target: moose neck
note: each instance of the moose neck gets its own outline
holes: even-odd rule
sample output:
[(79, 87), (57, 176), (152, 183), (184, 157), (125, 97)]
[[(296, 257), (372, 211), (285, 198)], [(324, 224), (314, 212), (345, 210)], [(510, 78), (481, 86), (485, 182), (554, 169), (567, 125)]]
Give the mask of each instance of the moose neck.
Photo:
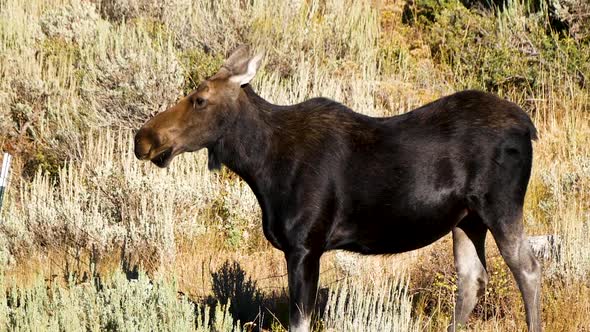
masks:
[(255, 179), (266, 178), (257, 175), (265, 170), (271, 147), (271, 138), (273, 134), (273, 130), (270, 124), (273, 110), (283, 107), (271, 104), (255, 93), (250, 86), (246, 85), (242, 89), (238, 98), (239, 106), (238, 114), (235, 120), (227, 129), (225, 134), (219, 139), (215, 145), (209, 148), (209, 168), (218, 168), (223, 164), (240, 176), (251, 185), (260, 186), (254, 183)]

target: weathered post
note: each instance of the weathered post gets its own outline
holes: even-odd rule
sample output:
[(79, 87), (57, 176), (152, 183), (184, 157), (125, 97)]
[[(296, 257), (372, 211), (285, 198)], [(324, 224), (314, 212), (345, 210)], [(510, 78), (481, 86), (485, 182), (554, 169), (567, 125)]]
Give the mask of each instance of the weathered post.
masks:
[(12, 156), (8, 153), (4, 153), (2, 165), (2, 168), (0, 172), (0, 211), (1, 211), (3, 203), (3, 199), (6, 188), (8, 185), (8, 181), (11, 162)]

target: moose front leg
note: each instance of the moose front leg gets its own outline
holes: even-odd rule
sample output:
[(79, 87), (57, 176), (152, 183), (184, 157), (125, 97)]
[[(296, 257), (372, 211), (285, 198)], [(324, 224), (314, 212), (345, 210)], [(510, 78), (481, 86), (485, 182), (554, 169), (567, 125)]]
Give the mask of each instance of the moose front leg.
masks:
[(306, 332), (310, 331), (311, 318), (313, 310), (315, 306), (320, 268), (320, 258), (321, 254), (315, 254), (308, 250), (301, 248), (285, 253), (287, 262), (290, 305), (290, 313), (289, 332)]

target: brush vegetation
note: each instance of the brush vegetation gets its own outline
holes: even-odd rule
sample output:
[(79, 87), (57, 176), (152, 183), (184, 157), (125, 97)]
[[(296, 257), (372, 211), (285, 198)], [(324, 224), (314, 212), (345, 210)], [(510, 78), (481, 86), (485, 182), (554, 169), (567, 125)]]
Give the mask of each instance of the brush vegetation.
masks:
[[(91, 0), (0, 0), (0, 149), (15, 155), (11, 182), (0, 218), (0, 330), (122, 330), (217, 331), (252, 330), (255, 325), (282, 332), (287, 323), (286, 269), (283, 256), (263, 239), (258, 203), (246, 184), (229, 171), (208, 172), (204, 152), (180, 156), (165, 171), (134, 159), (131, 133), (150, 116), (165, 109), (218, 69), (226, 55), (238, 45), (246, 43), (265, 53), (262, 69), (252, 83), (261, 96), (276, 104), (292, 104), (317, 95), (332, 98), (373, 117), (398, 115), (454, 91), (470, 88), (491, 91), (520, 105), (530, 114), (539, 132), (524, 218), (528, 235), (554, 234), (560, 239), (544, 260), (543, 317), (547, 331), (581, 331), (590, 326), (590, 47), (587, 3), (583, 0), (551, 1), (551, 6), (514, 0), (491, 8), (457, 0), (317, 1), (287, 1)], [(447, 237), (428, 248), (390, 257), (366, 257), (340, 252), (324, 255), (315, 331), (437, 331), (445, 329), (453, 312), (455, 285), (451, 240)], [(519, 331), (525, 328), (524, 311), (513, 279), (490, 238), (488, 249), (489, 286), (467, 328), (474, 331)]]

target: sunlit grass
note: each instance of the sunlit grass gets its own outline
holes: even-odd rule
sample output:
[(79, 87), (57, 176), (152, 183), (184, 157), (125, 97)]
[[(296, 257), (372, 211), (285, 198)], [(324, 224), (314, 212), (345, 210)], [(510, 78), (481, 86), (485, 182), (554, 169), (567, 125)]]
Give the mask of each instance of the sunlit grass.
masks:
[[(410, 24), (401, 19), (406, 1), (211, 1), (166, 0), (162, 2), (108, 0), (84, 1), (40, 0), (28, 1), (0, 0), (0, 147), (16, 155), (13, 177), (0, 221), (0, 264), (7, 296), (0, 296), (0, 320), (0, 326), (26, 330), (36, 321), (50, 328), (101, 329), (111, 322), (124, 331), (158, 326), (164, 329), (206, 328), (189, 302), (212, 294), (212, 274), (227, 260), (237, 260), (265, 294), (285, 292), (286, 280), (283, 256), (263, 239), (258, 202), (246, 184), (228, 171), (209, 173), (204, 152), (179, 156), (166, 171), (136, 160), (131, 149), (133, 130), (152, 114), (164, 109), (217, 69), (222, 58), (242, 42), (265, 54), (261, 71), (252, 83), (257, 91), (272, 103), (291, 104), (316, 96), (330, 97), (362, 113), (381, 117), (399, 114), (457, 90), (471, 88), (491, 90), (521, 105), (531, 116), (539, 132), (524, 216), (527, 234), (555, 234), (562, 240), (554, 258), (545, 262), (544, 313), (548, 330), (568, 329), (557, 319), (570, 320), (573, 327), (588, 327), (588, 278), (590, 271), (590, 93), (587, 88), (590, 71), (590, 46), (547, 29), (547, 13), (531, 15), (516, 1), (504, 12), (487, 13), (466, 9), (456, 1), (438, 1), (435, 21), (419, 19)], [(330, 288), (329, 306), (319, 330), (444, 329), (452, 312), (454, 277), (449, 239), (418, 252), (390, 257), (345, 257), (328, 253), (323, 259), (321, 284)], [(516, 285), (489, 240), (491, 287), (472, 321), (473, 331), (519, 330), (525, 324)], [(260, 310), (265, 317), (277, 316), (272, 326), (280, 331), (286, 309), (279, 306)], [(127, 282), (119, 268), (146, 270), (138, 282)], [(102, 288), (90, 281), (79, 285), (84, 275), (100, 275), (108, 285)], [(138, 310), (125, 312), (124, 306), (107, 306), (114, 297)], [(373, 274), (390, 281), (374, 283)], [(154, 299), (162, 308), (149, 307)], [(351, 293), (357, 301), (345, 302)], [(135, 291), (147, 296), (132, 298)], [(176, 297), (177, 290), (189, 295)]]

